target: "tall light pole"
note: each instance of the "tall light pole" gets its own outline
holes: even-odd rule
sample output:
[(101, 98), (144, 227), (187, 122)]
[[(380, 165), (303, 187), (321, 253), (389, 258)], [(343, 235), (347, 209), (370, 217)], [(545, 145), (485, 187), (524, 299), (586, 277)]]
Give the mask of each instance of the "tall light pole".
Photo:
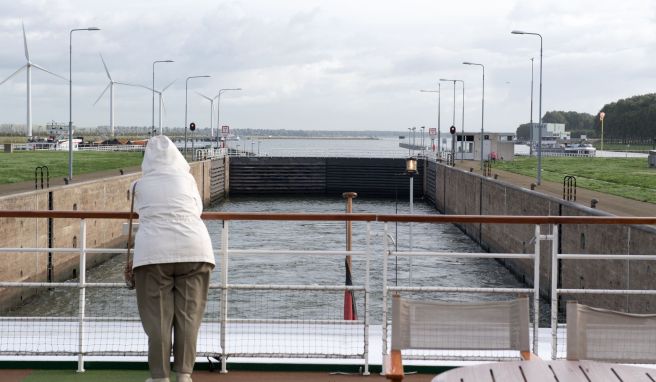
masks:
[[(440, 81), (452, 81), (454, 88), (454, 96), (453, 119), (453, 126), (455, 126), (455, 109), (456, 97), (455, 99), (456, 82), (462, 82), (462, 116), (461, 125), (462, 123), (461, 130), (461, 160), (464, 160), (464, 130), (465, 102), (464, 104), (465, 96), (465, 84), (464, 80), (452, 79), (440, 79)], [(455, 161), (455, 156), (454, 159)]]
[[(158, 60), (153, 62), (152, 69), (152, 120), (151, 131), (152, 133), (155, 129), (154, 119), (155, 119), (154, 111), (155, 97), (155, 64), (158, 63), (171, 63), (175, 61), (171, 60)], [(160, 133), (161, 135), (161, 130)]]
[(213, 111), (214, 99), (207, 96), (199, 92), (196, 92), (198, 95), (207, 100), (210, 102), (210, 116), (209, 123), (212, 139), (213, 137), (213, 129), (212, 125), (213, 121)]
[(543, 50), (543, 40), (542, 35), (538, 33), (513, 30), (510, 34), (533, 35), (540, 37), (540, 69), (539, 92), (539, 127), (538, 132), (537, 155), (537, 169), (536, 184), (539, 185), (541, 184), (541, 179), (542, 165), (541, 161), (542, 157), (542, 94), (542, 72)]
[(220, 89), (218, 93), (214, 98), (218, 99), (217, 100), (217, 148), (220, 148), (219, 143), (220, 137), (219, 133), (221, 128), (220, 123), (220, 102), (221, 96), (224, 92), (231, 91), (240, 91), (243, 89), (241, 88), (223, 88), (225, 89)]
[(184, 149), (185, 159), (187, 155), (187, 131), (188, 127), (187, 125), (188, 111), (188, 83), (190, 79), (195, 78), (208, 78), (212, 76), (206, 75), (200, 75), (198, 76), (190, 76), (186, 78), (185, 87), (185, 111), (184, 134)]
[(482, 172), (483, 166), (484, 155), (483, 151), (484, 147), (484, 108), (485, 74), (485, 68), (483, 64), (477, 63), (467, 62), (463, 62), (464, 65), (468, 65), (479, 66), (482, 68), (482, 103), (481, 126), (481, 151), (480, 168)]
[(531, 158), (532, 154), (534, 137), (533, 139), (533, 102), (534, 80), (534, 57), (530, 58), (531, 64), (531, 79), (530, 102), (530, 140), (529, 155)]
[(72, 182), (73, 176), (72, 164), (73, 158), (72, 149), (73, 145), (72, 140), (72, 134), (73, 136), (72, 127), (73, 124), (72, 119), (72, 36), (73, 32), (78, 31), (99, 31), (100, 29), (96, 27), (89, 27), (87, 28), (79, 28), (70, 30), (69, 37), (69, 120), (68, 133), (69, 137), (68, 141), (69, 145), (68, 150), (68, 180)]
[(437, 138), (438, 143), (437, 148), (437, 156), (439, 156), (441, 150), (440, 149), (441, 142), (440, 139), (440, 123), (441, 119), (440, 112), (441, 107), (440, 103), (441, 93), (441, 84), (442, 83), (438, 82), (438, 90), (420, 90), (420, 92), (437, 93), (438, 93), (438, 117)]

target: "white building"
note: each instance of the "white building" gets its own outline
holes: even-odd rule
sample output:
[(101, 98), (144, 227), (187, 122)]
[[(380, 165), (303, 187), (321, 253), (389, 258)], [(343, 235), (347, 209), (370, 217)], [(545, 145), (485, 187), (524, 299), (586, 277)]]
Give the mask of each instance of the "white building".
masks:
[[(512, 160), (514, 155), (514, 146), (516, 133), (502, 132), (487, 132), (483, 134), (483, 160), (494, 159)], [(480, 160), (481, 156), (481, 132), (465, 132), (464, 134), (458, 133), (454, 134), (455, 138), (455, 159), (458, 160), (462, 159), (467, 160)], [(443, 150), (447, 152), (452, 152), (452, 144), (451, 137), (448, 137), (448, 143), (442, 146)]]

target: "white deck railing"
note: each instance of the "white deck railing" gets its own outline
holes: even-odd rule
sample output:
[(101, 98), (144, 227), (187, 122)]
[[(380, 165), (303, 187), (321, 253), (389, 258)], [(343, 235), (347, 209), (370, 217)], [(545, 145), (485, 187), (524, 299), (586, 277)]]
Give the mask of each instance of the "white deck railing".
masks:
[[(537, 334), (539, 319), (539, 277), (540, 241), (552, 241), (552, 280), (558, 280), (558, 260), (576, 259), (656, 260), (656, 256), (620, 255), (559, 254), (557, 250), (558, 224), (656, 224), (656, 218), (604, 217), (435, 215), (327, 214), (285, 214), (217, 212), (202, 214), (205, 220), (224, 220), (224, 227), (221, 231), (221, 247), (216, 253), (220, 270), (220, 282), (211, 284), (207, 310), (199, 336), (198, 355), (220, 358), (223, 372), (227, 371), (227, 360), (231, 357), (362, 359), (365, 374), (369, 372), (371, 301), (371, 272), (380, 273), (383, 280), (382, 297), (382, 353), (387, 353), (387, 301), (389, 292), (420, 293), (455, 293), (532, 294), (533, 350), (537, 352)], [(39, 253), (74, 254), (79, 255), (79, 279), (75, 282), (28, 282), (0, 281), (0, 288), (38, 288), (49, 293), (67, 289), (78, 289), (74, 310), (56, 317), (4, 315), (0, 320), (0, 330), (4, 333), (0, 340), (0, 355), (75, 355), (78, 359), (78, 370), (83, 372), (85, 356), (129, 356), (146, 354), (147, 342), (137, 315), (134, 292), (126, 289), (123, 283), (87, 281), (87, 256), (101, 254), (124, 254), (124, 249), (88, 248), (86, 219), (127, 219), (130, 213), (116, 212), (45, 211), (0, 211), (0, 218), (80, 218), (78, 248), (0, 248), (0, 253), (19, 254)], [(379, 236), (386, 246), (383, 253), (375, 254), (371, 248), (371, 239), (378, 236), (371, 229), (372, 222), (386, 222), (514, 224), (532, 224), (535, 228), (533, 253), (513, 253), (405, 252), (392, 251), (386, 225)], [(532, 287), (456, 287), (414, 284), (403, 286), (388, 286), (388, 259), (402, 256), (418, 258), (491, 258), (523, 259), (533, 262), (534, 278)], [(365, 251), (343, 251), (331, 249), (315, 251), (267, 250), (234, 250), (229, 247), (228, 223), (234, 220), (306, 221), (367, 221)], [(306, 285), (293, 284), (284, 279), (275, 284), (231, 284), (230, 259), (266, 257), (264, 264), (270, 264), (273, 257), (290, 256), (297, 258), (340, 258), (348, 255), (364, 262), (365, 274), (358, 285), (346, 286), (341, 280), (325, 283)], [(258, 317), (236, 312), (237, 305), (232, 294), (250, 293), (248, 306), (266, 305), (270, 302), (263, 293), (298, 293), (294, 297), (309, 306), (313, 306), (308, 293), (327, 294), (334, 303), (334, 296), (348, 290), (365, 295), (357, 309), (363, 314), (352, 322), (338, 317)], [(655, 290), (618, 290), (562, 289), (552, 282), (552, 329), (555, 334), (557, 329), (558, 296), (573, 293), (628, 294), (656, 294)], [(480, 355), (481, 354), (441, 354), (440, 359), (478, 360)], [(117, 305), (98, 313), (89, 302)], [(371, 269), (370, 262), (377, 256), (382, 256), (382, 269)], [(551, 235), (540, 234), (540, 224), (553, 224)], [(551, 345), (555, 359), (559, 338), (554, 334)], [(111, 290), (109, 297), (96, 296), (101, 290)], [(432, 355), (422, 355), (417, 359), (434, 359)], [(275, 301), (287, 301), (288, 295)], [(505, 358), (503, 354), (487, 358)]]

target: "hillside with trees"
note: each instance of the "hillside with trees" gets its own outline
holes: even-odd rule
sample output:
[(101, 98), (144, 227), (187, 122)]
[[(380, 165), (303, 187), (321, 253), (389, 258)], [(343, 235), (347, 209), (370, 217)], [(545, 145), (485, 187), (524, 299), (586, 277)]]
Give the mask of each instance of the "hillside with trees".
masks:
[[(604, 127), (604, 140), (616, 140), (618, 143), (649, 142), (656, 138), (656, 93), (652, 93), (623, 99), (604, 105), (599, 112), (605, 112)], [(598, 113), (594, 116), (590, 114), (571, 111), (549, 111), (544, 114), (543, 123), (564, 123), (566, 131), (571, 131), (571, 138), (579, 138), (582, 134), (590, 138), (599, 138), (601, 134), (601, 124)], [(529, 139), (530, 134), (529, 123), (519, 125), (517, 132), (518, 139)]]

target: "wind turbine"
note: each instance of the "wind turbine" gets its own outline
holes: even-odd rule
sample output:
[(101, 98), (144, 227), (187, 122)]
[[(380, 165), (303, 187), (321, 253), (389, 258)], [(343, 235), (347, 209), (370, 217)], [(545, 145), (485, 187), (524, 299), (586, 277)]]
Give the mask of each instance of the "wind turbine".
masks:
[(24, 24), (22, 24), (22, 29), (23, 33), (25, 57), (27, 62), (26, 64), (22, 66), (7, 78), (0, 83), (2, 85), (18, 74), (24, 69), (26, 69), (27, 104), (27, 122), (26, 124), (27, 128), (26, 137), (32, 137), (32, 130), (31, 89), (31, 69), (33, 67), (67, 81), (66, 78), (49, 71), (46, 69), (36, 64), (32, 63), (29, 54)]
[(196, 92), (198, 95), (207, 100), (210, 102), (210, 128), (211, 136), (213, 139), (214, 135), (213, 133), (214, 131), (212, 124), (213, 118), (213, 104), (216, 97), (215, 98), (211, 98), (199, 92)]
[(135, 87), (139, 87), (151, 90), (151, 89), (143, 85), (127, 83), (113, 80), (101, 53), (100, 57), (109, 80), (108, 84), (96, 100), (93, 105), (97, 104), (109, 88), (110, 115), (110, 122), (111, 136), (114, 137), (115, 136), (114, 115), (114, 86), (115, 84)]
[(158, 94), (159, 98), (159, 134), (162, 135), (162, 110), (164, 109), (164, 105), (163, 92), (165, 91), (176, 82), (174, 80), (166, 86), (160, 91), (154, 90), (153, 91)]

